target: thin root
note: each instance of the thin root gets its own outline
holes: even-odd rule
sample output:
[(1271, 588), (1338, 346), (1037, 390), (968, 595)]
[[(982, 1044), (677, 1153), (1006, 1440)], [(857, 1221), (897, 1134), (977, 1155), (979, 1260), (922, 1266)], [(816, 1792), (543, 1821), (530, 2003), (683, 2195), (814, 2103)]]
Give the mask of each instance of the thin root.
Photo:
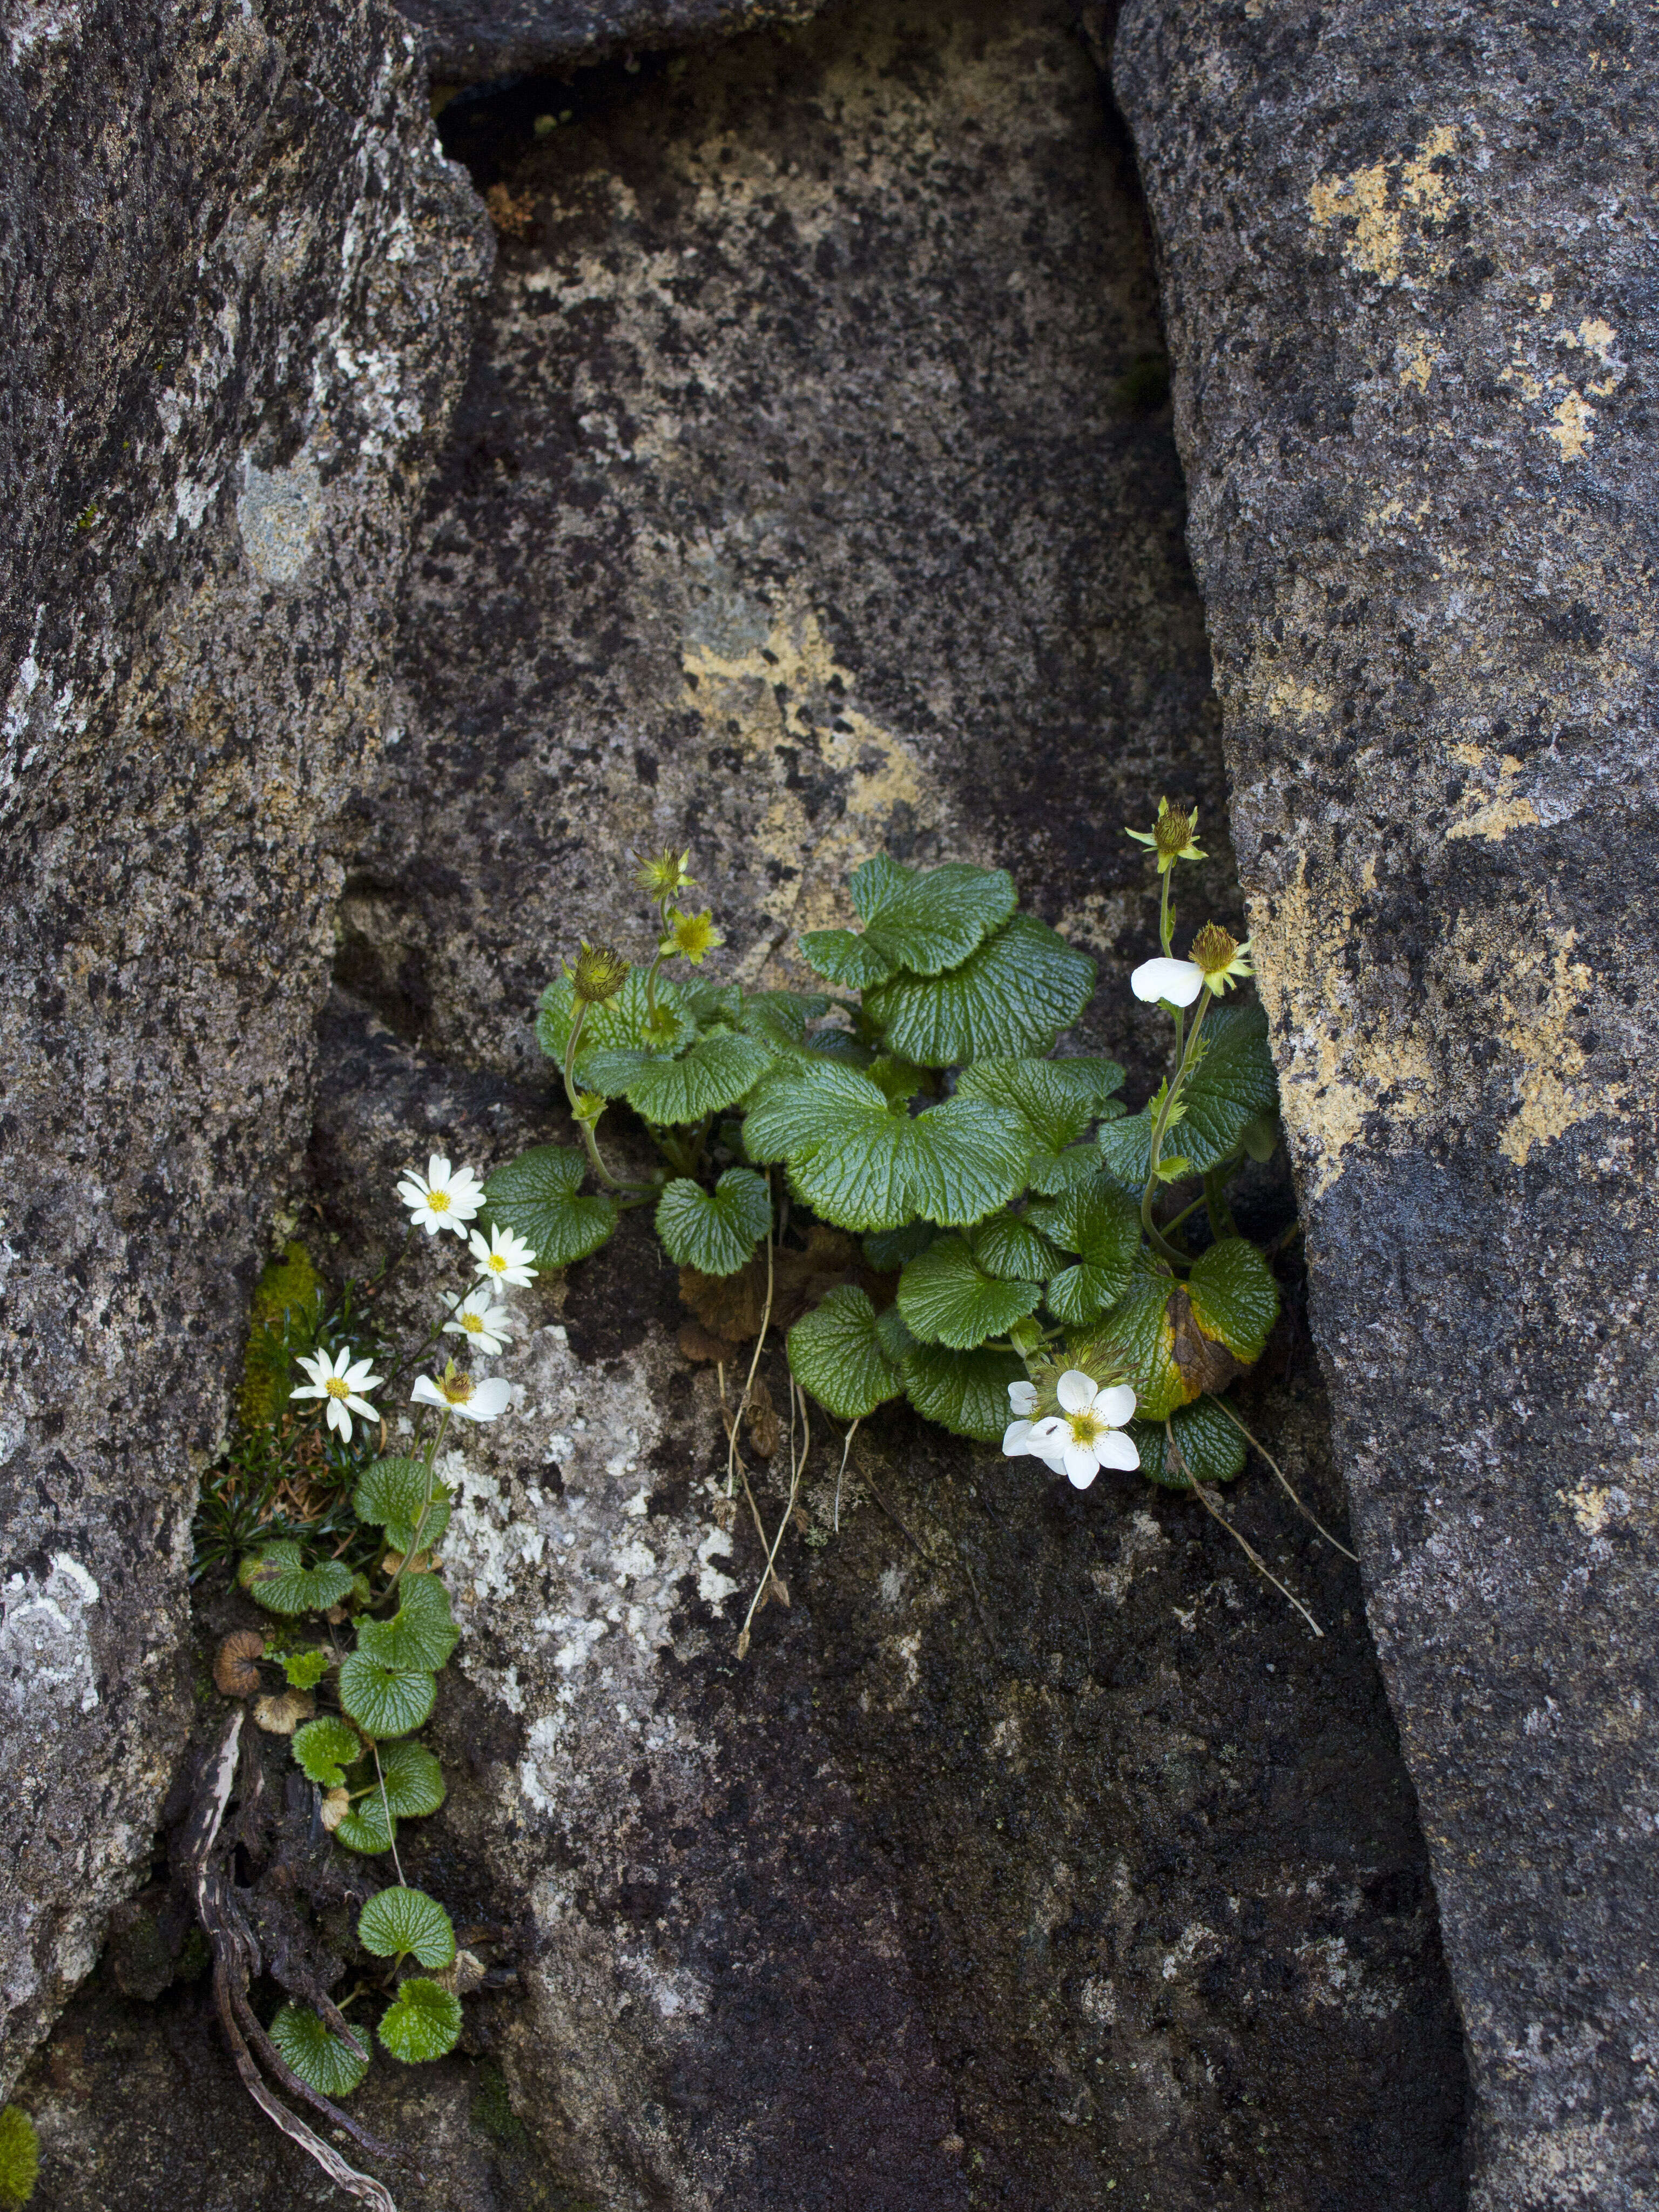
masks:
[(1343, 1556), (1358, 1565), (1357, 1556), (1332, 1534), (1303, 1502), (1276, 1462), (1222, 1399), (1213, 1401), (1271, 1469), (1296, 1508), (1328, 1544)]
[(1265, 1579), (1279, 1590), (1307, 1622), (1316, 1638), (1322, 1639), (1323, 1632), (1308, 1608), (1271, 1571), (1241, 1532), (1231, 1522), (1196, 1478), (1166, 1422), (1166, 1435), (1179, 1465), (1186, 1474), (1191, 1490), (1214, 1520), (1228, 1533)]

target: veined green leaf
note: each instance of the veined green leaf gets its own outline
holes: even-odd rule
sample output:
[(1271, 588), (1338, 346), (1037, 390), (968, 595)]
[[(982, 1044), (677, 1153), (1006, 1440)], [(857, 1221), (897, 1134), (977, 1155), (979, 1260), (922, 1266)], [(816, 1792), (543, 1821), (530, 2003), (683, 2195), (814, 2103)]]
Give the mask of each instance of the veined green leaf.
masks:
[(343, 1661), (340, 1672), (340, 1697), (343, 1708), (367, 1735), (376, 1739), (403, 1736), (419, 1728), (430, 1715), (435, 1701), (435, 1681), (429, 1672), (389, 1668), (361, 1651), (355, 1651)]
[(1205, 1334), (1221, 1343), (1245, 1366), (1259, 1359), (1279, 1314), (1279, 1301), (1277, 1285), (1264, 1256), (1249, 1240), (1236, 1237), (1219, 1240), (1206, 1250), (1194, 1265), (1187, 1287), (1195, 1319)]
[(1024, 1218), (1000, 1212), (974, 1229), (969, 1238), (974, 1257), (988, 1274), (1006, 1280), (1041, 1283), (1065, 1264), (1061, 1253), (1036, 1225)]
[(308, 1570), (304, 1567), (301, 1547), (294, 1541), (282, 1540), (266, 1544), (252, 1562), (245, 1564), (239, 1578), (248, 1593), (265, 1609), (288, 1616), (325, 1611), (340, 1603), (352, 1590), (352, 1573), (337, 1561), (326, 1560)]
[(771, 1047), (757, 1037), (721, 1028), (699, 1037), (679, 1058), (671, 1058), (633, 1049), (600, 1051), (581, 1056), (580, 1079), (605, 1097), (623, 1097), (644, 1119), (662, 1127), (689, 1124), (738, 1103), (766, 1073), (775, 1057)]
[(878, 1273), (889, 1273), (897, 1269), (927, 1247), (939, 1233), (931, 1223), (917, 1221), (891, 1231), (878, 1231), (864, 1236), (861, 1248), (871, 1267)]
[(862, 1073), (829, 1062), (795, 1068), (770, 1082), (751, 1107), (744, 1122), (744, 1146), (757, 1163), (785, 1160), (796, 1190), (825, 1220), (854, 1231), (899, 1229), (918, 1215), (946, 1227), (969, 1224), (1007, 1201), (1022, 1185), (1029, 1144), (1018, 1117), (982, 1100), (952, 1098), (915, 1116), (893, 1110), (878, 1087)]
[(1115, 1303), (1122, 1285), (1119, 1276), (1084, 1263), (1065, 1267), (1052, 1276), (1046, 1285), (1046, 1302), (1053, 1316), (1066, 1328), (1085, 1328), (1097, 1321)]
[(934, 977), (902, 975), (866, 994), (866, 1011), (883, 1028), (888, 1047), (921, 1066), (940, 1067), (995, 1055), (1014, 1057), (1045, 1053), (1082, 1012), (1093, 992), (1096, 966), (1035, 917), (1018, 914), (957, 966)]
[(442, 1804), (446, 1793), (441, 1765), (436, 1758), (422, 1746), (405, 1739), (382, 1744), (379, 1753), (381, 1773), (390, 1811), (394, 1819), (428, 1815)]
[[(681, 988), (659, 973), (655, 988), (657, 1015), (654, 1028), (648, 1011), (644, 968), (633, 967), (618, 997), (605, 1004), (591, 1006), (582, 1029), (577, 1074), (579, 1081), (589, 1052), (630, 1048), (671, 1053), (690, 1042), (697, 1030)], [(575, 1003), (570, 977), (562, 975), (544, 991), (537, 1023), (537, 1036), (544, 1052), (562, 1066), (574, 1023)]]
[(1170, 1414), (1169, 1437), (1162, 1422), (1133, 1421), (1128, 1431), (1138, 1448), (1142, 1474), (1167, 1487), (1188, 1489), (1188, 1468), (1205, 1485), (1233, 1480), (1243, 1469), (1246, 1455), (1243, 1437), (1212, 1398), (1205, 1396)]
[(382, 2017), (378, 2032), (385, 2049), (406, 2064), (430, 2061), (445, 2055), (458, 2041), (463, 2020), (459, 1998), (425, 1978), (412, 1977), (402, 1982), (394, 2002)]
[(412, 1955), (422, 1966), (439, 1971), (452, 1965), (457, 1950), (453, 1924), (445, 1909), (422, 1890), (400, 1886), (380, 1891), (367, 1901), (360, 1913), (357, 1933), (365, 1948), (376, 1956), (398, 1960)]
[(352, 1808), (334, 1831), (334, 1840), (343, 1847), (362, 1856), (378, 1856), (391, 1850), (396, 1830), (396, 1819), (389, 1819), (378, 1784), (356, 1800)]
[(980, 1060), (962, 1072), (956, 1094), (985, 1097), (1020, 1115), (1031, 1135), (1032, 1150), (1028, 1175), (1031, 1188), (1043, 1193), (1060, 1191), (1095, 1176), (1099, 1164), (1091, 1148), (1076, 1144), (1095, 1116), (1098, 1084), (1108, 1072), (1122, 1079), (1116, 1064), (1097, 1060), (1059, 1061), (1038, 1058), (993, 1058)]
[(747, 1262), (758, 1240), (769, 1231), (772, 1217), (770, 1196), (765, 1179), (750, 1170), (733, 1167), (722, 1174), (712, 1194), (688, 1178), (678, 1178), (667, 1183), (657, 1208), (655, 1220), (658, 1235), (670, 1259), (678, 1266), (694, 1267), (706, 1275), (724, 1276), (735, 1273)]
[(361, 1521), (384, 1528), (389, 1547), (405, 1553), (414, 1539), (416, 1522), (420, 1521), (420, 1549), (423, 1553), (434, 1550), (448, 1528), (452, 1501), (446, 1486), (434, 1480), (431, 1498), (422, 1519), (421, 1508), (427, 1497), (427, 1470), (422, 1461), (401, 1456), (385, 1458), (374, 1463), (359, 1481), (353, 1497), (353, 1509)]
[(1144, 1109), (1134, 1115), (1101, 1124), (1096, 1140), (1108, 1172), (1123, 1187), (1138, 1194), (1145, 1188), (1149, 1172), (1151, 1141), (1154, 1120), (1150, 1111)]
[(485, 1186), (489, 1219), (513, 1231), (532, 1246), (540, 1268), (564, 1267), (595, 1251), (612, 1233), (618, 1216), (611, 1198), (580, 1194), (587, 1164), (582, 1152), (553, 1146), (537, 1146), (490, 1176)]
[(1100, 1323), (1097, 1340), (1121, 1360), (1127, 1379), (1137, 1393), (1137, 1412), (1141, 1419), (1161, 1421), (1199, 1395), (1199, 1385), (1188, 1381), (1174, 1358), (1174, 1324), (1168, 1308), (1176, 1285), (1169, 1278), (1144, 1273), (1136, 1275), (1125, 1295)]
[[(459, 1639), (447, 1590), (436, 1576), (429, 1573), (404, 1573), (398, 1585), (399, 1607), (389, 1620), (362, 1620), (358, 1626), (357, 1650), (363, 1658), (395, 1673), (425, 1674), (443, 1667)], [(385, 1732), (398, 1735), (407, 1731), (396, 1728)]]
[(738, 1029), (778, 1050), (801, 1048), (806, 1043), (809, 1025), (821, 1020), (830, 1011), (831, 1000), (824, 994), (781, 991), (738, 991), (739, 1004), (732, 1021)]
[(1073, 1253), (1097, 1279), (1091, 1288), (1098, 1291), (1103, 1306), (1114, 1304), (1127, 1289), (1141, 1246), (1139, 1209), (1127, 1193), (1098, 1177), (1093, 1185), (1066, 1192), (1043, 1209), (1042, 1228), (1050, 1239), (1064, 1250)]
[(325, 1716), (301, 1725), (292, 1737), (293, 1754), (308, 1779), (325, 1790), (343, 1786), (346, 1769), (363, 1755), (365, 1747), (356, 1729), (348, 1722), (335, 1716)]
[(1203, 1029), (1204, 1054), (1182, 1093), (1185, 1111), (1178, 1145), (1197, 1173), (1205, 1173), (1239, 1146), (1247, 1127), (1261, 1115), (1278, 1111), (1278, 1084), (1268, 1046), (1267, 1016), (1260, 1005), (1212, 1010)]
[(319, 1647), (287, 1654), (283, 1662), (286, 1680), (290, 1686), (303, 1690), (311, 1689), (321, 1681), (333, 1662), (330, 1652)]
[(1025, 1376), (1024, 1364), (1013, 1353), (982, 1348), (962, 1352), (940, 1345), (917, 1345), (904, 1353), (902, 1371), (908, 1395), (920, 1414), (956, 1434), (985, 1442), (1000, 1441), (1011, 1418), (1007, 1385)]
[(348, 2095), (358, 2087), (368, 2070), (368, 2060), (327, 2028), (313, 2008), (289, 2002), (280, 2009), (270, 2027), (270, 2038), (284, 2061), (295, 2075), (317, 2094), (333, 2101)]
[(802, 957), (816, 974), (843, 988), (863, 990), (893, 975), (895, 966), (866, 936), (843, 928), (804, 933), (798, 940)]
[(902, 1383), (896, 1362), (883, 1346), (878, 1317), (866, 1292), (850, 1285), (832, 1288), (820, 1304), (793, 1326), (787, 1335), (787, 1359), (797, 1381), (836, 1418), (849, 1421), (865, 1417), (878, 1405), (902, 1394)]
[(941, 1238), (903, 1268), (896, 1299), (907, 1327), (921, 1344), (942, 1344), (957, 1350), (971, 1350), (1033, 1311), (1042, 1295), (1039, 1282), (1001, 1279), (980, 1267), (968, 1243), (958, 1236)]
[(915, 872), (880, 854), (854, 872), (848, 884), (854, 906), (865, 924), (865, 937), (893, 968), (917, 975), (935, 975), (957, 965), (1013, 913), (1018, 896), (1012, 878), (1004, 870), (985, 871), (964, 863), (951, 863), (929, 870)]

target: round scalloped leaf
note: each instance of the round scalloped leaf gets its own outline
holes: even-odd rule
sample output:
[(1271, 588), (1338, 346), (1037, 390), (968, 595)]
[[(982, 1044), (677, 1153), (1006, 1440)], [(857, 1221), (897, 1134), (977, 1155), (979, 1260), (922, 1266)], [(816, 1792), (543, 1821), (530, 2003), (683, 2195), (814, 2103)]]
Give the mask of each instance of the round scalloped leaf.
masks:
[(975, 1258), (985, 1273), (1005, 1280), (1043, 1281), (1064, 1263), (1061, 1253), (1034, 1224), (1013, 1215), (998, 1214), (973, 1230), (969, 1240)]
[(897, 1364), (883, 1342), (880, 1322), (865, 1291), (845, 1284), (831, 1290), (816, 1309), (797, 1322), (787, 1334), (787, 1358), (795, 1379), (836, 1418), (849, 1421), (865, 1417), (878, 1405), (900, 1395), (903, 1386)]
[(389, 1818), (378, 1784), (357, 1800), (334, 1830), (334, 1839), (343, 1847), (363, 1856), (378, 1856), (391, 1850), (396, 1832), (396, 1820)]
[(327, 1560), (308, 1570), (304, 1567), (299, 1544), (287, 1540), (269, 1543), (240, 1578), (248, 1592), (264, 1608), (288, 1616), (328, 1610), (349, 1595), (352, 1588), (352, 1572), (337, 1561)]
[(1025, 1365), (1015, 1354), (984, 1349), (960, 1352), (942, 1346), (915, 1345), (905, 1353), (902, 1367), (908, 1396), (919, 1413), (954, 1433), (983, 1442), (1000, 1441), (1009, 1420), (1008, 1384), (1025, 1376)]
[(1085, 1328), (1094, 1322), (1115, 1303), (1122, 1287), (1121, 1279), (1103, 1269), (1084, 1264), (1075, 1264), (1054, 1274), (1047, 1285), (1045, 1297), (1049, 1310), (1062, 1325), (1073, 1328)]
[(532, 1245), (540, 1268), (564, 1267), (592, 1254), (610, 1237), (617, 1219), (614, 1201), (606, 1196), (581, 1195), (580, 1189), (587, 1165), (582, 1152), (554, 1146), (537, 1146), (490, 1176), (484, 1187), (489, 1220), (510, 1230)]
[(418, 1977), (405, 1979), (379, 2026), (380, 2039), (390, 2055), (408, 2064), (440, 2058), (453, 2047), (460, 2033), (462, 2017), (459, 1999), (432, 1981)]
[(441, 1764), (430, 1751), (411, 1741), (401, 1740), (385, 1744), (380, 1750), (381, 1774), (391, 1814), (396, 1819), (426, 1816), (439, 1809), (446, 1795)]
[(1280, 1310), (1278, 1289), (1268, 1264), (1256, 1247), (1243, 1237), (1223, 1238), (1206, 1249), (1194, 1264), (1187, 1286), (1195, 1319), (1206, 1334), (1219, 1341), (1244, 1365), (1253, 1364), (1261, 1356)]
[(1167, 1278), (1141, 1275), (1133, 1282), (1126, 1294), (1099, 1326), (1097, 1340), (1103, 1353), (1109, 1351), (1121, 1359), (1127, 1379), (1137, 1393), (1137, 1412), (1142, 1419), (1160, 1422), (1198, 1395), (1200, 1386), (1184, 1376), (1176, 1359), (1174, 1323), (1169, 1310), (1174, 1284)]
[(343, 1662), (339, 1679), (339, 1695), (343, 1710), (371, 1737), (379, 1740), (409, 1735), (429, 1717), (435, 1701), (435, 1681), (429, 1672), (394, 1669), (378, 1662), (362, 1651), (354, 1651)]
[(1018, 896), (1012, 879), (1004, 870), (988, 871), (958, 861), (917, 872), (881, 853), (863, 864), (849, 878), (848, 890), (865, 927), (865, 938), (890, 966), (919, 975), (933, 975), (959, 964), (1013, 913)]
[(774, 1064), (774, 1050), (757, 1038), (727, 1030), (717, 1030), (700, 1038), (679, 1058), (619, 1051), (583, 1058), (583, 1074), (605, 1096), (623, 1096), (646, 1121), (659, 1126), (687, 1125), (740, 1102)]
[(804, 933), (798, 940), (801, 956), (815, 973), (841, 988), (861, 990), (889, 979), (895, 973), (895, 965), (866, 937), (846, 928)]
[(1248, 1127), (1261, 1115), (1278, 1112), (1278, 1083), (1268, 1045), (1267, 1015), (1260, 1006), (1212, 1010), (1203, 1031), (1204, 1052), (1181, 1096), (1185, 1115), (1180, 1126), (1179, 1148), (1195, 1173), (1204, 1173), (1239, 1146)]
[(405, 1572), (398, 1585), (399, 1605), (397, 1613), (386, 1621), (364, 1619), (358, 1625), (357, 1650), (359, 1656), (392, 1671), (433, 1672), (445, 1664), (459, 1637), (454, 1626), (447, 1591), (435, 1575)]
[(1083, 1012), (1093, 993), (1097, 966), (1033, 916), (1018, 915), (957, 967), (935, 977), (902, 975), (866, 994), (866, 1010), (882, 1028), (888, 1048), (924, 1067), (940, 1067), (991, 1056), (1020, 1056), (1047, 1052)]
[(899, 1281), (896, 1300), (905, 1323), (920, 1342), (968, 1351), (998, 1335), (1034, 1310), (1042, 1296), (1040, 1282), (999, 1278), (980, 1267), (968, 1243), (958, 1236), (940, 1238), (905, 1267)]
[(443, 1970), (454, 1961), (456, 1945), (453, 1927), (445, 1909), (423, 1891), (408, 1886), (386, 1888), (368, 1899), (360, 1913), (357, 1933), (364, 1947), (374, 1955), (399, 1960), (410, 1955), (428, 1969)]
[(360, 1520), (384, 1528), (388, 1547), (403, 1553), (414, 1540), (416, 1522), (420, 1522), (420, 1550), (429, 1553), (440, 1542), (447, 1528), (451, 1514), (451, 1495), (444, 1485), (434, 1479), (430, 1502), (427, 1502), (428, 1472), (424, 1462), (407, 1457), (389, 1457), (375, 1462), (359, 1482), (354, 1493), (353, 1508)]
[(283, 1662), (286, 1680), (291, 1687), (302, 1690), (313, 1689), (323, 1678), (333, 1662), (330, 1653), (320, 1646), (286, 1655)]
[(1247, 1454), (1242, 1434), (1207, 1395), (1170, 1415), (1168, 1436), (1162, 1422), (1133, 1421), (1128, 1430), (1139, 1454), (1142, 1474), (1167, 1487), (1188, 1489), (1188, 1468), (1206, 1485), (1232, 1480), (1243, 1472)]
[(957, 1085), (957, 1094), (986, 1097), (1019, 1114), (1030, 1133), (1033, 1146), (1031, 1175), (1039, 1188), (1043, 1186), (1058, 1155), (1076, 1143), (1094, 1117), (1096, 1082), (1069, 1070), (1115, 1067), (1115, 1063), (1060, 1061), (1032, 1058), (988, 1058), (964, 1069)]
[(939, 1232), (933, 1224), (923, 1221), (914, 1221), (895, 1230), (873, 1231), (861, 1238), (861, 1249), (871, 1267), (878, 1273), (892, 1273), (899, 1268), (933, 1243)]
[(677, 1178), (667, 1184), (656, 1210), (655, 1224), (659, 1237), (672, 1261), (714, 1277), (733, 1274), (747, 1262), (758, 1240), (770, 1230), (772, 1214), (770, 1195), (765, 1178), (747, 1169), (734, 1166), (722, 1174), (712, 1194), (688, 1178)]
[(332, 2100), (349, 2095), (357, 2088), (368, 2071), (368, 2058), (352, 2049), (342, 2038), (330, 2031), (313, 2008), (291, 2002), (285, 2004), (272, 2021), (269, 2032), (272, 2044), (292, 2071), (314, 2092)]
[(364, 1755), (364, 1746), (356, 1729), (345, 1719), (329, 1715), (307, 1723), (296, 1730), (291, 1742), (295, 1759), (310, 1780), (325, 1790), (344, 1785), (345, 1769)]

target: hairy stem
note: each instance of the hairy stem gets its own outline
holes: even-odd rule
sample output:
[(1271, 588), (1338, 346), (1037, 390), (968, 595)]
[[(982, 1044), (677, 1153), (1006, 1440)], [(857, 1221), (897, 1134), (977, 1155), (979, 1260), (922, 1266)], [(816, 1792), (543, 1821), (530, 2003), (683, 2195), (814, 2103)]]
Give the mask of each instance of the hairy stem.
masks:
[(591, 1164), (600, 1181), (614, 1191), (625, 1188), (611, 1173), (600, 1153), (593, 1126), (585, 1118), (580, 1109), (580, 1095), (574, 1078), (574, 1068), (580, 1039), (589, 1010), (589, 1003), (585, 1000), (579, 1005), (567, 1047), (562, 1072), (568, 1104), (581, 1136)]
[(1143, 1229), (1155, 1252), (1176, 1264), (1187, 1264), (1181, 1255), (1165, 1243), (1152, 1218), (1152, 1202), (1159, 1185), (1158, 1170), (1163, 1140), (1194, 1055), (1195, 1049), (1212, 997), (1207, 988), (1200, 994), (1190, 1035), (1180, 1053), (1175, 1074), (1167, 1085), (1152, 1133), (1149, 1152), (1149, 1171), (1140, 1207)]

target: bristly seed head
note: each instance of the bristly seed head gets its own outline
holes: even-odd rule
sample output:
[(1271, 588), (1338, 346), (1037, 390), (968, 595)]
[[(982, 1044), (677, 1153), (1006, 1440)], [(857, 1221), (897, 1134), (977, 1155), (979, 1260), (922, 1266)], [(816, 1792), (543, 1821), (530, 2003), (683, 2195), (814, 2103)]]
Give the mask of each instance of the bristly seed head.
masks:
[(621, 953), (607, 945), (590, 945), (584, 940), (575, 960), (568, 968), (575, 999), (586, 1005), (605, 1004), (619, 994), (628, 977), (629, 963)]
[(1194, 842), (1198, 810), (1172, 807), (1166, 797), (1160, 799), (1158, 814), (1152, 830), (1148, 833), (1128, 829), (1126, 833), (1133, 840), (1155, 849), (1158, 874), (1166, 873), (1178, 860), (1200, 860), (1207, 857)]
[(1241, 945), (1227, 930), (1212, 922), (1205, 924), (1192, 941), (1190, 957), (1202, 973), (1206, 987), (1212, 992), (1225, 992), (1233, 981), (1251, 976), (1255, 972), (1248, 956), (1250, 949), (1248, 939)]
[(684, 889), (693, 886), (696, 879), (689, 874), (689, 848), (677, 854), (672, 848), (665, 848), (653, 858), (641, 864), (636, 872), (636, 880), (657, 903), (665, 903)]

